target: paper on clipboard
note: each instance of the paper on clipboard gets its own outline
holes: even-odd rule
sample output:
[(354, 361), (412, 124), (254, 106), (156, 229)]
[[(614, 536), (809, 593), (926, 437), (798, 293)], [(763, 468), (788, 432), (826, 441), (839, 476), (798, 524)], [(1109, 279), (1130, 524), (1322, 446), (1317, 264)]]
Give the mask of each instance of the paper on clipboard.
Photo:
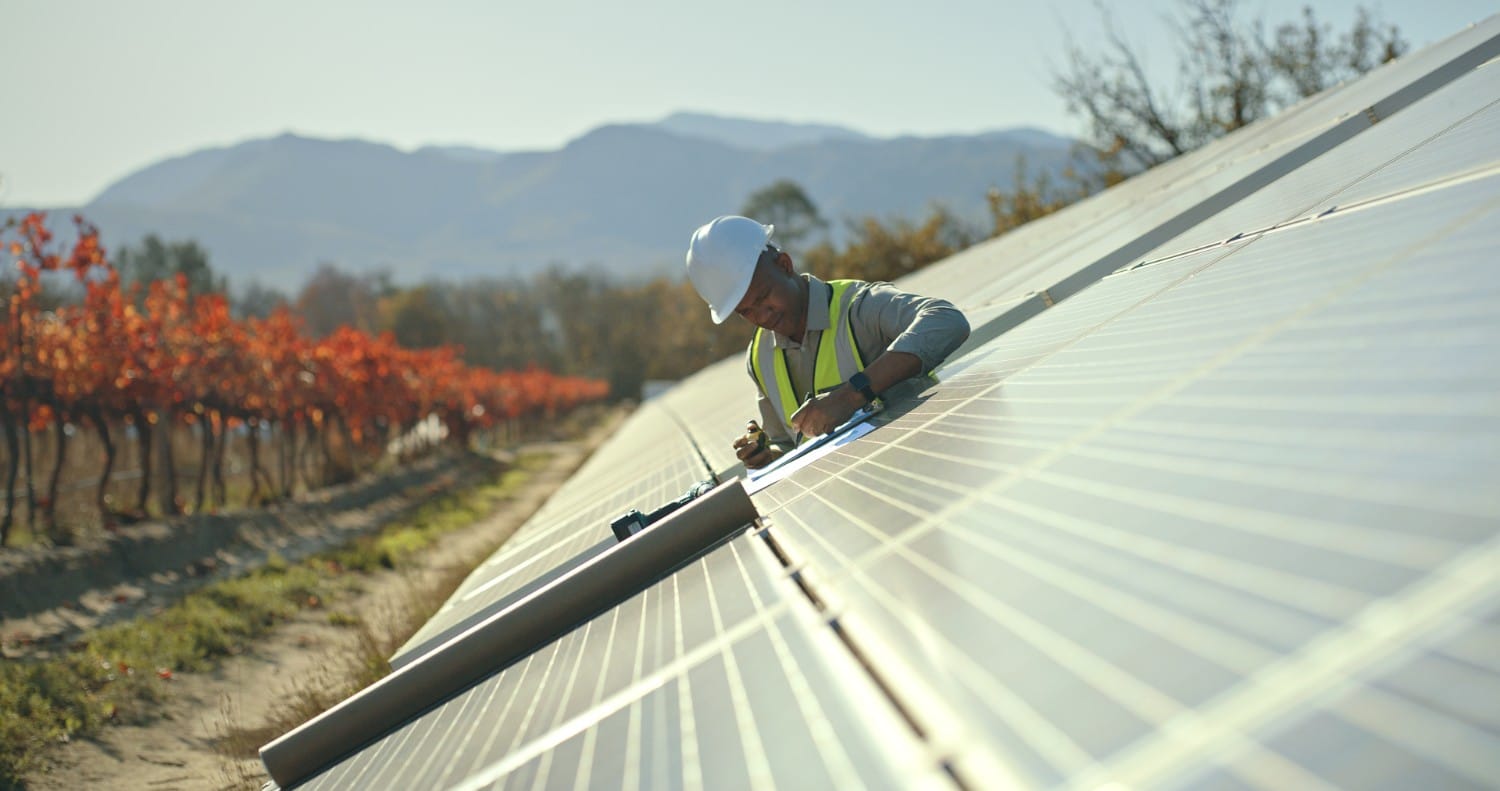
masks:
[(762, 469), (749, 471), (745, 486), (747, 493), (752, 494), (784, 478), (793, 472), (828, 454), (834, 449), (847, 444), (872, 431), (876, 427), (867, 420), (878, 410), (866, 406), (858, 411), (846, 422), (827, 434), (812, 440), (785, 454), (772, 464)]

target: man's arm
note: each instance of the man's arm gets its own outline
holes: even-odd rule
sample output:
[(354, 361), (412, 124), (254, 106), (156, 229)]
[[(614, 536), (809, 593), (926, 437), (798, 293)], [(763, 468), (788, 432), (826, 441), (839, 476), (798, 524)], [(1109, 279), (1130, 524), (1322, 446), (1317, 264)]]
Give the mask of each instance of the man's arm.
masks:
[[(850, 309), (857, 335), (877, 338), (885, 350), (863, 369), (874, 392), (881, 393), (903, 380), (932, 370), (965, 341), (969, 334), (969, 325), (962, 313), (945, 300), (902, 292), (887, 283), (874, 283), (856, 298)], [(804, 405), (790, 417), (793, 427), (810, 436), (825, 434), (845, 421), (866, 401), (861, 393), (846, 383)]]
[(968, 338), (970, 327), (963, 313), (946, 300), (903, 292), (888, 283), (872, 283), (854, 302), (850, 308), (857, 335), (877, 336), (888, 351), (909, 353), (919, 358), (920, 374), (933, 370)]
[[(865, 396), (847, 383), (815, 398), (802, 406), (789, 418), (794, 426), (807, 436), (820, 436), (829, 432), (849, 419), (858, 409), (866, 404)], [(879, 393), (904, 380), (923, 373), (921, 358), (909, 353), (888, 350), (864, 369), (874, 392)]]

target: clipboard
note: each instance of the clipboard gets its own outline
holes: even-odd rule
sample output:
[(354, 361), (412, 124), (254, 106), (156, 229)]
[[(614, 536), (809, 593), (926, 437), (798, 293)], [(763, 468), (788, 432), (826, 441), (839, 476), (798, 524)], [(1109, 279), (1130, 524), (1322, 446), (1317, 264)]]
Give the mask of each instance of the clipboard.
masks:
[(882, 410), (883, 406), (878, 402), (860, 408), (846, 421), (828, 433), (808, 440), (765, 467), (747, 472), (746, 490), (752, 494), (783, 478), (795, 470), (804, 466), (834, 447), (846, 444), (874, 430), (875, 426), (867, 421)]

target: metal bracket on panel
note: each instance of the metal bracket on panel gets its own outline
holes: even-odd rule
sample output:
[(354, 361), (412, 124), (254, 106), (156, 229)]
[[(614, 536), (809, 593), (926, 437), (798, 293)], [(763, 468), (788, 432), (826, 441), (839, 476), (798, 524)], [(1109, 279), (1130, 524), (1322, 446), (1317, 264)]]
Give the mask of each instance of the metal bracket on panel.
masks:
[(619, 540), (612, 536), (560, 563), (541, 575), (463, 618), (451, 626), (413, 646), (409, 643), (407, 648), (390, 660), (392, 671), (397, 670), (420, 659), (425, 654), (440, 647), (461, 634), (539, 591), (618, 544)]
[(1044, 289), (1037, 292), (1045, 307), (1049, 308), (1054, 306), (1055, 302), (1050, 294), (1047, 290)]
[(1381, 120), (1374, 107), (1375, 106), (1369, 106), (1363, 109), (1364, 114), (1372, 125), (1378, 124)]

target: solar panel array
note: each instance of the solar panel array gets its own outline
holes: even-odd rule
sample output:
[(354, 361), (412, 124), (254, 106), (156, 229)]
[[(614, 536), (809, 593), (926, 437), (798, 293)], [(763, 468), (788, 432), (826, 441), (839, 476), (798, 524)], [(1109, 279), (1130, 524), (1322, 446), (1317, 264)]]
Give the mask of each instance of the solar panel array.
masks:
[[(336, 755), (297, 788), (885, 788), (940, 787), (1484, 788), (1500, 781), (1500, 276), (1500, 16), (1067, 210), (915, 274), (901, 285), (955, 300), (976, 325), (975, 338), (941, 373), (942, 382), (878, 415), (876, 430), (753, 494), (761, 521), (628, 600), (347, 755)], [(640, 410), (392, 660), (401, 669), (613, 543), (608, 521), (630, 507), (649, 510), (735, 462), (726, 445), (752, 411), (750, 381), (739, 358), (710, 367)]]

